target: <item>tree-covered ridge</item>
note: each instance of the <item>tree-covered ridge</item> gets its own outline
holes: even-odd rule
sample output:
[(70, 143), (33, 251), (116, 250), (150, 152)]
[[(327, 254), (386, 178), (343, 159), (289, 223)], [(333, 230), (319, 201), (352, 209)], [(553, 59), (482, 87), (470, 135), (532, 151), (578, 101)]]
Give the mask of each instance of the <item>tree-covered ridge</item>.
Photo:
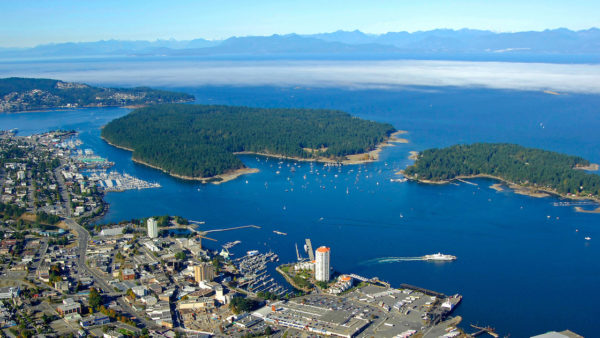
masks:
[(128, 115), (110, 122), (102, 129), (102, 137), (112, 144), (133, 149), (133, 158), (177, 175), (192, 177), (210, 177), (244, 167), (241, 161), (233, 154), (237, 152), (252, 152), (303, 158), (313, 158), (324, 157), (341, 160), (346, 155), (361, 153), (371, 150), (386, 139), (395, 130), (391, 125), (359, 119), (341, 111), (306, 109), (274, 109), (222, 106), (169, 104), (137, 109)]
[(192, 101), (194, 97), (188, 94), (161, 90), (157, 90), (145, 87), (127, 88), (107, 88), (95, 87), (80, 83), (66, 82), (50, 79), (16, 78), (0, 78), (0, 112), (8, 112), (67, 107), (89, 107), (110, 106), (143, 105)]
[(459, 176), (490, 175), (521, 185), (554, 190), (561, 194), (575, 194), (587, 196), (592, 195), (597, 197), (600, 193), (600, 176), (583, 171), (574, 168), (590, 165), (589, 161), (582, 158), (544, 150), (529, 148), (513, 144), (500, 144), (479, 143), (470, 145), (456, 145), (441, 149), (428, 149), (421, 153), (414, 164), (405, 170), (406, 175), (420, 180), (437, 181), (445, 181), (453, 179)]

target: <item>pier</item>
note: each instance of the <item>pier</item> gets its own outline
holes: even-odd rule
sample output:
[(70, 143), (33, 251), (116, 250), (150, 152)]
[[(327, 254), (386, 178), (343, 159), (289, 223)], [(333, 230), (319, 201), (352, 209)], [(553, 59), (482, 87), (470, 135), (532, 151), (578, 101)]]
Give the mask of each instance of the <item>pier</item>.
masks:
[(205, 232), (198, 230), (191, 226), (177, 225), (172, 225), (172, 226), (160, 228), (160, 230), (175, 230), (180, 229), (187, 230), (195, 234), (202, 239), (207, 239), (215, 242), (218, 240), (208, 237), (206, 237), (206, 232)]
[(460, 182), (475, 186), (478, 186), (478, 184), (471, 182), (461, 179), (457, 179), (457, 181), (461, 181)]
[(555, 202), (554, 201), (553, 206), (589, 206), (593, 205), (595, 206), (600, 205), (598, 202), (590, 201), (578, 201), (568, 202), (562, 201), (564, 202)]
[(217, 229), (202, 231), (202, 233), (220, 232), (227, 231), (242, 229), (247, 228), (254, 228), (259, 229), (262, 227), (255, 225), (247, 225), (243, 226), (233, 227), (231, 228)]
[(349, 274), (349, 276), (353, 278), (362, 282), (366, 282), (370, 280), (371, 279), (367, 278), (354, 274)]
[(430, 290), (415, 286), (407, 284), (401, 284), (401, 288), (409, 289), (413, 290), (418, 291), (427, 295), (431, 296), (435, 296), (439, 298), (445, 298), (447, 297), (445, 294)]
[(493, 337), (499, 337), (499, 336), (496, 332), (495, 334), (495, 329), (489, 326), (485, 327), (480, 327), (476, 325), (472, 324), (470, 326), (480, 331), (478, 331), (469, 335), (471, 337), (475, 337), (480, 335), (484, 333), (487, 333)]

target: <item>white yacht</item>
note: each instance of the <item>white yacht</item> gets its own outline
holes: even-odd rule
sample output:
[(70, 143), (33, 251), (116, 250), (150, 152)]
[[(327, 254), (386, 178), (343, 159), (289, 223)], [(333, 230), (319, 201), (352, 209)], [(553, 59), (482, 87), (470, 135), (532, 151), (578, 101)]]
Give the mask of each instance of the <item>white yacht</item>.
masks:
[(423, 259), (429, 261), (429, 260), (436, 261), (452, 261), (457, 259), (457, 257), (452, 255), (448, 255), (442, 254), (439, 252), (438, 253), (430, 255), (427, 255), (423, 256)]

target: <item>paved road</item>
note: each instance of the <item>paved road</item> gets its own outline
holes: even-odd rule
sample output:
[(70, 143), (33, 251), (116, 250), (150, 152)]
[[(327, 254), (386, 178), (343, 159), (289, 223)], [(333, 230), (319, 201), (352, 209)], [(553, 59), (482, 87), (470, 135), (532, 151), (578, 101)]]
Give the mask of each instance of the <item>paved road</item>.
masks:
[(49, 242), (44, 240), (42, 243), (42, 246), (40, 250), (39, 251), (39, 256), (38, 260), (35, 264), (35, 268), (36, 272), (40, 269), (39, 268), (44, 260), (44, 255), (45, 257), (48, 247), (49, 247), (48, 243)]
[(85, 271), (87, 275), (91, 276), (97, 285), (101, 287), (105, 294), (118, 297), (117, 302), (123, 309), (124, 311), (137, 318), (148, 328), (153, 328), (157, 327), (155, 323), (143, 317), (139, 316), (127, 302), (121, 298), (122, 293), (117, 293), (113, 291), (113, 289), (104, 278), (88, 267), (85, 262), (85, 258), (90, 235), (88, 231), (73, 220), (69, 218), (65, 219), (65, 224), (71, 229), (77, 233), (78, 237), (78, 249), (77, 253), (78, 261), (77, 259), (78, 270), (80, 274)]
[[(68, 216), (64, 221), (69, 228), (77, 233), (78, 237), (78, 245), (77, 258), (78, 274), (81, 276), (83, 272), (92, 277), (95, 283), (100, 286), (106, 295), (117, 297), (117, 303), (122, 307), (124, 311), (137, 318), (148, 328), (157, 328), (157, 325), (152, 321), (138, 315), (127, 302), (122, 299), (122, 293), (113, 292), (115, 291), (104, 278), (88, 267), (85, 262), (86, 258), (87, 247), (90, 237), (90, 235), (88, 231)], [(70, 216), (72, 212), (71, 208), (69, 192), (66, 188), (64, 179), (58, 167), (54, 172), (55, 175), (60, 188), (60, 192), (66, 207), (67, 215)]]
[(59, 186), (59, 190), (63, 201), (66, 212), (67, 217), (69, 217), (72, 213), (69, 193), (66, 187), (65, 183), (64, 178), (59, 167), (54, 170), (54, 174)]

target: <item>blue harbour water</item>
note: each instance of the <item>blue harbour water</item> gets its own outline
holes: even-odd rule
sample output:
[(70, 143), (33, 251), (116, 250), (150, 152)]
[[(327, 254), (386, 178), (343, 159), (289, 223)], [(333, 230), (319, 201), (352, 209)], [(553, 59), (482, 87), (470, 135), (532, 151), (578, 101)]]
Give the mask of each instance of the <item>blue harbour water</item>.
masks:
[[(379, 162), (361, 165), (326, 168), (321, 164), (299, 163), (254, 156), (243, 156), (244, 163), (261, 171), (221, 185), (206, 185), (172, 178), (158, 171), (132, 162), (130, 152), (111, 147), (99, 138), (100, 127), (115, 118), (129, 113), (127, 109), (110, 108), (0, 115), (0, 129), (18, 128), (23, 135), (58, 128), (78, 130), (86, 146), (117, 164), (115, 168), (146, 180), (159, 182), (163, 188), (107, 194), (110, 209), (104, 220), (108, 222), (153, 215), (175, 214), (206, 223), (203, 230), (251, 224), (260, 225), (262, 229), (248, 229), (210, 234), (218, 243), (204, 241), (206, 246), (216, 249), (226, 241), (242, 240), (233, 250), (238, 256), (251, 249), (272, 250), (279, 254), (282, 262), (295, 261), (295, 242), (301, 249), (305, 238), (311, 238), (314, 246), (326, 245), (332, 247), (332, 264), (336, 270), (378, 277), (395, 285), (407, 283), (450, 294), (461, 293), (465, 298), (454, 314), (463, 316), (465, 326), (474, 323), (496, 326), (500, 333), (519, 337), (569, 328), (585, 336), (595, 336), (600, 295), (595, 291), (600, 283), (600, 215), (577, 213), (570, 207), (554, 207), (555, 198), (534, 198), (488, 188), (495, 182), (485, 179), (472, 180), (476, 185), (462, 183), (439, 186), (392, 182), (396, 172), (410, 164), (409, 151), (472, 142), (509, 142), (582, 156), (600, 163), (600, 96), (572, 94), (556, 96), (537, 92), (507, 91), (470, 88), (405, 88), (401, 90), (363, 90), (259, 87), (203, 87), (181, 89), (196, 95), (198, 103), (278, 107), (310, 107), (341, 109), (363, 118), (392, 123), (397, 129), (406, 130), (410, 143), (385, 148)], [(378, 263), (378, 258), (419, 256), (439, 252), (458, 256), (458, 260), (447, 263), (432, 263), (420, 261)], [(273, 230), (285, 232), (286, 236), (274, 234)]]

